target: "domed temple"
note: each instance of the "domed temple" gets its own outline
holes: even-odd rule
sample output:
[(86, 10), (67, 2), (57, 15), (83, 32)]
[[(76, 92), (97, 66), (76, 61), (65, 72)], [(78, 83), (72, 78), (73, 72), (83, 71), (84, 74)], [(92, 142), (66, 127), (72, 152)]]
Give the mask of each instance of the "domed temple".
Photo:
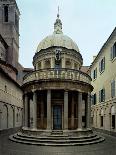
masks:
[(58, 13), (56, 21), (54, 24), (54, 30), (53, 34), (48, 36), (39, 43), (38, 47), (33, 59), (34, 71), (31, 72), (25, 75), (22, 88), (24, 92), (24, 126), (21, 131), (9, 137), (12, 140), (18, 142), (30, 144), (45, 145), (80, 145), (96, 143), (100, 142), (105, 139), (93, 133), (91, 129), (91, 92), (93, 88), (91, 84), (91, 77), (85, 73), (80, 70), (83, 64), (83, 60), (78, 47), (76, 43), (72, 39), (62, 33), (62, 23), (60, 19)]

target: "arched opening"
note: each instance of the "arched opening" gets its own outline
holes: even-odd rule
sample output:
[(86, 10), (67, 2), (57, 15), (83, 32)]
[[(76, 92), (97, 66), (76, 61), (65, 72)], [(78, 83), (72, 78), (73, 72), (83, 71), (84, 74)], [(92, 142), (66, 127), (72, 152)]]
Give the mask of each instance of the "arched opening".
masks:
[(14, 126), (14, 116), (13, 112), (14, 114), (13, 107), (9, 106), (8, 110), (8, 114), (9, 118), (8, 116), (9, 119), (8, 124), (8, 128), (13, 128)]
[(111, 128), (114, 129), (115, 129), (115, 106), (112, 106), (111, 109)]
[(1, 129), (7, 129), (8, 127), (8, 109), (6, 105), (3, 105), (1, 117)]
[(102, 109), (101, 108), (100, 115), (100, 126), (103, 127), (104, 125), (104, 116), (103, 118), (104, 114), (104, 110)]

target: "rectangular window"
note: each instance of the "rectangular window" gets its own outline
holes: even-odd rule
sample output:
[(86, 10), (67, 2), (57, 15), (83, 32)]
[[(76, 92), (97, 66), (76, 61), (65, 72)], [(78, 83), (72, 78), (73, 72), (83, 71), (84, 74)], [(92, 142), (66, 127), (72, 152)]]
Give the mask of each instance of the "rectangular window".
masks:
[(112, 98), (115, 97), (115, 81), (114, 79), (111, 83), (111, 96)]
[(99, 71), (100, 73), (104, 71), (105, 69), (105, 57), (103, 58), (102, 59), (99, 64)]
[(111, 48), (111, 60), (113, 60), (116, 56), (116, 41), (113, 46)]
[(93, 74), (93, 79), (96, 79), (97, 77), (97, 69), (98, 68), (94, 69)]
[(101, 116), (101, 127), (103, 127), (103, 116)]
[(112, 129), (115, 129), (115, 115), (112, 115)]
[(93, 94), (92, 98), (92, 102), (94, 106), (96, 103), (96, 94), (97, 93)]
[(8, 6), (6, 4), (4, 7), (4, 22), (8, 22)]
[(105, 89), (103, 89), (99, 91), (99, 101), (100, 103), (105, 101)]

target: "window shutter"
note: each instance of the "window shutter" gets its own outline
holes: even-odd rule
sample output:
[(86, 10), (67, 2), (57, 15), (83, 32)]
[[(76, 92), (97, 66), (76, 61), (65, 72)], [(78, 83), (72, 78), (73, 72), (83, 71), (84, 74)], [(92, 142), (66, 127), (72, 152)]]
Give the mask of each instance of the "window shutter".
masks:
[(113, 91), (112, 89), (113, 93), (113, 98), (115, 94), (115, 81), (113, 81), (112, 83), (112, 87)]
[(96, 69), (96, 79), (97, 77), (97, 67)]
[(115, 82), (114, 90), (115, 90), (114, 96), (116, 96), (116, 80), (114, 80)]
[(113, 82), (111, 82), (111, 97), (113, 97)]
[(105, 89), (103, 89), (103, 101), (105, 101)]
[(112, 56), (113, 54), (112, 59), (116, 58), (115, 57), (115, 45), (113, 45), (113, 50), (112, 54), (113, 52)]
[(115, 81), (114, 79), (111, 83), (111, 97), (115, 97)]
[(103, 70), (105, 70), (105, 56), (103, 59)]
[(93, 71), (93, 80), (94, 78), (94, 69)]
[(113, 87), (112, 85), (113, 89), (113, 97), (115, 97), (115, 79), (113, 82)]
[(111, 61), (113, 58), (113, 45), (111, 48)]
[(93, 106), (94, 104), (93, 95), (91, 95), (91, 102)]
[(99, 72), (101, 72), (101, 60), (99, 63)]
[(95, 73), (94, 77), (97, 78), (97, 69), (96, 67), (95, 71), (94, 75)]
[(101, 102), (101, 89), (99, 92), (99, 102)]

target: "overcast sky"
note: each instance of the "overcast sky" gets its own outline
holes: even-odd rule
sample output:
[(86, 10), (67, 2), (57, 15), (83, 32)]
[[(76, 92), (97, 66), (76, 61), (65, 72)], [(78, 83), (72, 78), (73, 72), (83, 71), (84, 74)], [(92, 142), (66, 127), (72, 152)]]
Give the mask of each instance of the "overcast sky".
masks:
[(67, 35), (74, 40), (77, 44), (84, 60), (84, 65), (88, 66), (89, 65), (90, 65), (93, 59), (93, 56), (97, 54), (111, 33), (116, 26), (116, 0), (17, 0), (17, 3), (20, 10), (21, 15), (20, 18), (20, 53), (19, 60), (21, 64), (25, 67), (32, 67), (32, 60), (39, 42), (48, 35), (52, 34), (53, 32), (53, 26), (56, 19), (58, 4), (60, 8), (60, 19), (62, 20), (63, 28), (63, 33)]

